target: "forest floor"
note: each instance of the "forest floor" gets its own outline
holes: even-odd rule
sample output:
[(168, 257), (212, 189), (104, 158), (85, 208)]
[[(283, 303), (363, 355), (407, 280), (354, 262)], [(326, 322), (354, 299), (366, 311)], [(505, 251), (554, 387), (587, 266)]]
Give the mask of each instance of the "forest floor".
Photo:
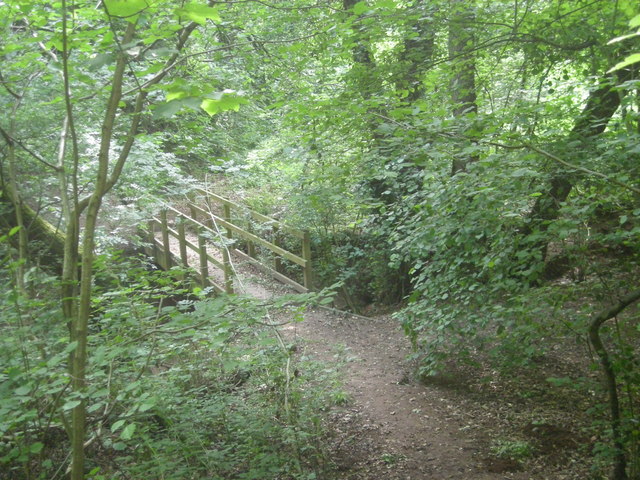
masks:
[[(517, 371), (506, 377), (492, 371), (458, 369), (427, 383), (417, 380), (407, 359), (411, 352), (411, 347), (399, 324), (388, 314), (357, 316), (329, 309), (316, 308), (306, 311), (304, 321), (286, 324), (281, 331), (288, 341), (296, 343), (299, 354), (323, 363), (328, 368), (339, 368), (347, 399), (344, 406), (335, 407), (330, 417), (329, 459), (335, 466), (335, 478), (339, 480), (498, 479), (530, 480), (595, 478), (589, 472), (592, 439), (585, 436), (587, 406), (571, 390), (550, 392), (545, 377), (564, 375), (553, 358), (543, 366), (543, 376), (534, 379), (527, 371), (523, 377)], [(283, 286), (255, 275), (246, 277), (241, 289), (250, 295), (266, 298), (283, 293)]]
[[(295, 344), (300, 355), (322, 363), (329, 369), (338, 369), (345, 393), (345, 402), (330, 413), (327, 457), (334, 466), (331, 478), (337, 480), (433, 480), (458, 479), (566, 480), (596, 478), (589, 468), (593, 463), (593, 445), (596, 438), (589, 433), (591, 421), (585, 412), (594, 403), (569, 385), (551, 387), (547, 378), (574, 378), (588, 370), (584, 361), (588, 357), (579, 345), (568, 351), (566, 343), (555, 346), (547, 357), (540, 360), (535, 370), (514, 369), (506, 374), (488, 367), (451, 365), (447, 372), (426, 382), (416, 378), (414, 366), (407, 360), (411, 353), (411, 347), (398, 322), (388, 313), (369, 313), (368, 317), (322, 308), (311, 308), (305, 312), (304, 321), (287, 323), (287, 318), (276, 318), (276, 323), (285, 323), (280, 332)], [(264, 299), (292, 293), (287, 287), (263, 275), (252, 266), (237, 261), (234, 266), (236, 292)], [(212, 279), (220, 275), (211, 270)]]

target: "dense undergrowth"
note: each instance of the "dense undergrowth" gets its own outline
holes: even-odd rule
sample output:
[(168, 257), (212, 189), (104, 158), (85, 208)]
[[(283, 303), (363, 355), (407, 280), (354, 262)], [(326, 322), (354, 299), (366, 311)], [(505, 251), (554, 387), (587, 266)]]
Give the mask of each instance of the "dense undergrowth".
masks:
[(82, 398), (70, 394), (67, 364), (74, 348), (57, 307), (58, 280), (34, 268), (29, 273), (26, 292), (19, 292), (11, 283), (8, 245), (2, 244), (3, 273), (2, 280), (0, 359), (0, 478), (22, 480), (65, 478), (68, 465), (69, 412), (79, 401), (87, 402), (89, 436), (86, 445), (90, 479), (301, 479), (326, 478), (331, 467), (322, 441), (327, 433), (324, 414), (339, 394), (335, 372), (294, 355), (295, 347), (286, 343), (270, 325), (273, 312), (293, 322), (300, 320), (300, 310), (260, 305), (248, 298), (223, 296), (212, 298), (206, 292), (188, 285), (181, 270), (155, 271), (143, 260), (124, 258), (113, 252), (99, 256), (90, 333), (90, 370), (86, 395)]
[[(307, 169), (301, 171), (279, 158), (282, 152), (269, 143), (259, 149), (260, 168), (250, 162), (224, 178), (230, 192), (241, 192), (250, 204), (268, 214), (280, 215), (313, 232), (315, 277), (319, 285), (342, 281), (339, 307), (361, 312), (373, 304), (394, 306), (396, 317), (413, 343), (419, 376), (426, 380), (456, 365), (508, 376), (516, 369), (533, 378), (547, 370), (540, 365), (564, 350), (577, 368), (551, 375), (545, 384), (549, 391), (572, 384), (580, 396), (587, 401), (594, 427), (588, 435), (598, 439), (591, 454), (597, 472), (604, 472), (617, 453), (611, 442), (610, 406), (601, 371), (601, 359), (588, 338), (592, 320), (636, 288), (640, 261), (639, 239), (640, 211), (634, 193), (595, 176), (576, 176), (576, 185), (570, 197), (560, 207), (556, 218), (537, 223), (530, 215), (556, 170), (553, 164), (534, 169), (531, 152), (505, 152), (491, 147), (475, 147), (481, 158), (453, 177), (449, 168), (451, 157), (443, 153), (453, 144), (445, 140), (432, 144), (427, 165), (385, 158), (375, 151), (367, 152), (368, 167), (360, 163), (360, 170), (326, 150), (322, 164), (313, 162), (314, 152), (299, 150)], [(638, 398), (637, 351), (640, 344), (637, 308), (630, 307), (602, 326), (601, 334), (615, 373), (622, 417), (621, 426), (631, 479), (638, 470)], [(634, 137), (612, 129), (590, 153), (589, 166), (614, 172), (637, 171)], [(417, 149), (421, 138), (401, 132), (404, 150)], [(385, 163), (384, 170), (369, 176), (367, 168), (375, 162)], [(331, 183), (323, 171), (329, 168), (344, 184)], [(267, 180), (275, 175), (270, 169), (281, 172), (276, 188)], [(305, 183), (310, 176), (318, 183), (311, 190)], [(429, 137), (431, 127), (418, 127)]]
[[(602, 463), (627, 457), (614, 478), (638, 477), (639, 330), (637, 309), (629, 304), (607, 317), (637, 286), (640, 267), (640, 121), (637, 41), (640, 18), (634, 1), (389, 1), (298, 2), (287, 8), (262, 2), (160, 2), (0, 2), (3, 29), (1, 99), (7, 119), (2, 124), (1, 174), (5, 226), (21, 225), (17, 253), (2, 242), (0, 437), (4, 470), (16, 478), (60, 478), (66, 471), (71, 410), (75, 416), (74, 466), (82, 471), (85, 433), (95, 478), (313, 478), (322, 472), (322, 419), (314, 414), (330, 400), (303, 375), (291, 375), (291, 352), (265, 324), (265, 308), (234, 297), (212, 299), (183, 285), (178, 271), (163, 276), (109, 255), (98, 258), (94, 297), (90, 261), (76, 286), (74, 271), (82, 226), (86, 259), (91, 259), (94, 236), (104, 245), (122, 245), (149, 216), (140, 205), (159, 195), (184, 196), (194, 179), (312, 234), (316, 286), (341, 284), (340, 306), (359, 312), (373, 302), (398, 306), (397, 318), (412, 341), (422, 378), (442, 372), (451, 361), (508, 373), (514, 367), (536, 370), (540, 358), (551, 356), (551, 337), (593, 346), (588, 363), (608, 377), (610, 423), (600, 396), (592, 402), (601, 445), (596, 453)], [(20, 209), (29, 203), (73, 239), (65, 250), (64, 286), (38, 268), (40, 243), (29, 237)], [(180, 288), (197, 297), (172, 305), (166, 303)], [(91, 302), (88, 368), (84, 359), (84, 333)], [(78, 359), (73, 386), (66, 372), (70, 356)], [(71, 322), (83, 346), (71, 339), (65, 321)], [(71, 292), (62, 302), (66, 320), (60, 314), (60, 290)], [(82, 375), (86, 369), (89, 388), (85, 393)], [(84, 413), (89, 415), (89, 432), (84, 432)], [(573, 380), (558, 377), (551, 385)]]

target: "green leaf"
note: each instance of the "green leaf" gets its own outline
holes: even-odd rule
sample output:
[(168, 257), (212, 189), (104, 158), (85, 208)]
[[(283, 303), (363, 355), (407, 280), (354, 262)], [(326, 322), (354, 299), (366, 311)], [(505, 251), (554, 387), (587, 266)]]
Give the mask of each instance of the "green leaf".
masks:
[(150, 6), (146, 0), (103, 0), (109, 15), (119, 17), (131, 17), (139, 13)]
[(31, 391), (31, 386), (29, 385), (24, 385), (14, 390), (14, 394), (18, 396), (23, 396), (29, 394)]
[(211, 116), (221, 112), (231, 110), (238, 111), (241, 104), (247, 104), (248, 102), (245, 98), (241, 97), (237, 93), (230, 90), (226, 90), (223, 92), (218, 92), (210, 97), (203, 100), (200, 106), (204, 110)]
[(155, 406), (155, 403), (144, 403), (138, 407), (138, 411), (140, 412), (144, 412), (148, 410), (149, 410)]
[(115, 55), (108, 53), (101, 53), (103, 54), (98, 54), (94, 57), (88, 62), (88, 66), (89, 70), (97, 70), (103, 66), (114, 62), (115, 58)]
[(196, 112), (200, 112), (200, 107), (201, 101), (199, 98), (195, 97), (188, 97), (181, 100), (182, 103), (185, 108), (188, 108)]
[(640, 25), (640, 14), (638, 15), (637, 15), (630, 20), (629, 24), (631, 28), (639, 27)]
[(30, 453), (35, 454), (37, 454), (41, 452), (44, 447), (44, 444), (40, 442), (37, 442), (29, 446)]
[(176, 114), (183, 106), (183, 102), (180, 100), (172, 100), (163, 104), (156, 106), (153, 111), (153, 117), (157, 119), (158, 118), (169, 118)]
[(60, 102), (64, 100), (64, 97), (60, 96), (59, 96), (48, 102), (44, 102), (40, 105), (46, 106), (47, 105), (52, 105)]
[(92, 413), (100, 409), (104, 406), (104, 403), (102, 402), (98, 403), (96, 403), (87, 408), (87, 412), (90, 413)]
[(125, 420), (117, 420), (111, 427), (111, 431), (112, 433), (118, 430), (125, 422)]
[(195, 3), (191, 3), (182, 8), (177, 9), (176, 12), (180, 17), (186, 18), (201, 25), (205, 25), (207, 19), (209, 19), (216, 23), (221, 22), (221, 18), (217, 9), (215, 8), (200, 4)]
[(16, 226), (10, 229), (8, 236), (10, 237), (14, 235), (19, 231), (21, 227), (20, 226)]
[(62, 408), (64, 410), (62, 411), (67, 411), (71, 410), (77, 406), (80, 405), (81, 401), (82, 400), (70, 400), (65, 403)]
[(64, 353), (66, 354), (72, 352), (73, 350), (74, 352), (77, 347), (78, 343), (77, 341), (73, 341), (66, 346), (63, 352)]
[(393, 0), (377, 0), (375, 4), (376, 8), (391, 9), (395, 9), (396, 7), (396, 2)]
[(353, 13), (356, 15), (360, 15), (364, 13), (368, 10), (369, 7), (367, 5), (365, 1), (360, 1), (353, 6)]
[(188, 96), (188, 92), (186, 90), (180, 89), (172, 89), (174, 90), (169, 90), (166, 95), (166, 99), (168, 103), (169, 102), (173, 100), (178, 100), (187, 96)]
[(136, 424), (132, 423), (126, 426), (123, 430), (120, 435), (121, 440), (130, 440), (132, 437), (136, 429)]
[(634, 53), (636, 54), (632, 54), (627, 57), (621, 62), (617, 64), (611, 69), (606, 73), (610, 73), (619, 70), (628, 66), (636, 63), (640, 63), (640, 53)]

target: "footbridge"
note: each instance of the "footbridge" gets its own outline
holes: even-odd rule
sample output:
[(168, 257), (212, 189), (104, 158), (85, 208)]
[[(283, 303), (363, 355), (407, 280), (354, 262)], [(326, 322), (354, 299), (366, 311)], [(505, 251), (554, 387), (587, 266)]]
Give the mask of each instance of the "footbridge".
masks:
[(236, 286), (236, 265), (241, 262), (250, 264), (267, 275), (301, 293), (306, 293), (312, 289), (312, 270), (310, 237), (308, 231), (297, 229), (204, 189), (197, 189), (187, 200), (170, 205), (165, 203), (162, 209), (148, 223), (146, 230), (148, 245), (146, 251), (164, 270), (176, 266), (182, 266), (193, 270), (196, 281), (203, 287), (211, 287), (218, 292), (234, 293)]

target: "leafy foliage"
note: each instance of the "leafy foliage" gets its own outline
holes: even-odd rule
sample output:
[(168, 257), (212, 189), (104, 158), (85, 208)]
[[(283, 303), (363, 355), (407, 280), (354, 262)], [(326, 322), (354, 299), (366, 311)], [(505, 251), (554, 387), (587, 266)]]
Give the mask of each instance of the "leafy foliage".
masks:
[[(94, 299), (90, 341), (91, 348), (89, 386), (85, 397), (92, 427), (90, 443), (92, 478), (258, 478), (307, 478), (328, 468), (320, 441), (325, 431), (322, 411), (331, 405), (333, 392), (323, 387), (334, 382), (331, 372), (304, 360), (293, 364), (288, 346), (281, 346), (271, 330), (256, 323), (266, 312), (249, 299), (231, 298), (200, 299), (179, 283), (180, 271), (148, 271), (148, 265), (107, 254), (100, 258), (96, 280), (100, 288)], [(15, 290), (7, 287), (2, 302), (4, 336), (2, 340), (2, 461), (4, 471), (13, 472), (11, 478), (52, 478), (65, 464), (65, 431), (70, 410), (81, 400), (71, 393), (65, 367), (71, 349), (53, 297), (42, 297), (30, 300), (18, 297)], [(32, 279), (33, 285), (51, 291), (55, 284), (55, 278)]]
[[(232, 3), (107, 0), (101, 3), (0, 2), (1, 105), (9, 115), (3, 120), (2, 178), (14, 178), (22, 196), (55, 222), (64, 216), (58, 205), (70, 192), (77, 202), (94, 189), (102, 160), (124, 158), (122, 181), (105, 198), (99, 250), (123, 242), (146, 215), (141, 205), (166, 190), (183, 195), (195, 177), (240, 197), (252, 207), (312, 231), (316, 274), (320, 285), (341, 284), (344, 304), (355, 311), (370, 302), (403, 303), (398, 316), (416, 351), (424, 377), (444, 369), (452, 361), (489, 361), (506, 370), (515, 366), (534, 368), (538, 359), (552, 351), (549, 338), (584, 339), (591, 316), (638, 281), (640, 209), (638, 205), (637, 5), (630, 1), (565, 2), (559, 0), (512, 2), (294, 1), (286, 6), (267, 2)], [(67, 414), (86, 400), (94, 429), (92, 458), (117, 458), (121, 470), (103, 462), (92, 475), (274, 479), (279, 473), (311, 478), (321, 461), (313, 436), (320, 431), (320, 418), (307, 413), (323, 396), (313, 390), (284, 391), (281, 366), (287, 355), (268, 336), (250, 334), (263, 313), (257, 306), (230, 299), (172, 306), (158, 305), (168, 289), (181, 289), (172, 278), (109, 268), (110, 255), (99, 259), (98, 294), (92, 301), (91, 345), (94, 353), (86, 398), (70, 395), (62, 369), (75, 347), (48, 295), (57, 287), (31, 257), (16, 261), (16, 253), (7, 247), (3, 262), (17, 273), (29, 261), (28, 278), (36, 286), (47, 286), (31, 297), (8, 287), (2, 302), (9, 334), (3, 340), (4, 462), (29, 479), (58, 468), (44, 459), (63, 435)], [(636, 461), (637, 338), (633, 311), (602, 331), (612, 349), (613, 367), (628, 397), (623, 400), (626, 454)], [(124, 62), (122, 97), (113, 110), (113, 133), (101, 138), (119, 57)], [(306, 464), (301, 443), (319, 458)], [(123, 43), (124, 33), (136, 26), (130, 41)], [(193, 365), (204, 358), (206, 372)], [(616, 455), (603, 446), (598, 455)], [(112, 161), (106, 173), (118, 173)]]

